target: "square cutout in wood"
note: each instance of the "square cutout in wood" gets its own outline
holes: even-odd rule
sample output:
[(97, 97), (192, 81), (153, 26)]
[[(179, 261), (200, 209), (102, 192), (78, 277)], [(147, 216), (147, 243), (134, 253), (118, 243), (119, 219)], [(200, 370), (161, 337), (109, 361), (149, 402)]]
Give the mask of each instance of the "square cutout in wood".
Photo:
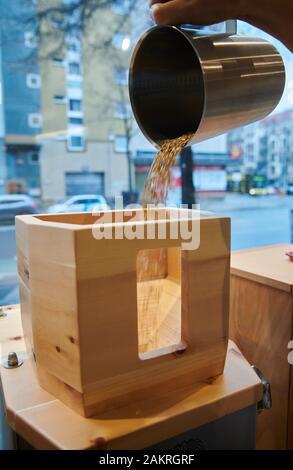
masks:
[(181, 322), (182, 310), (181, 303), (182, 299), (181, 292), (181, 247), (171, 247), (169, 248), (163, 248), (143, 250), (139, 251), (137, 257), (137, 301), (138, 323), (138, 345), (139, 359), (144, 360), (149, 359), (180, 350), (185, 349), (186, 345), (182, 339), (182, 331)]

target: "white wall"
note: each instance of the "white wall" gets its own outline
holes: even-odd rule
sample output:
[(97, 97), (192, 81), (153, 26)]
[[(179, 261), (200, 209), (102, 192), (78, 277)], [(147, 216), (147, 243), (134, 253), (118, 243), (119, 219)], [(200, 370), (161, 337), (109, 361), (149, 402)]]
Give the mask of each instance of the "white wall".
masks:
[(66, 142), (60, 141), (49, 140), (42, 143), (40, 158), (41, 186), (43, 199), (51, 201), (65, 198), (65, 172), (102, 172), (105, 176), (105, 195), (109, 197), (121, 194), (122, 191), (127, 190), (128, 184), (127, 162), (125, 154), (121, 153), (115, 153), (112, 142), (99, 142), (87, 141), (85, 152), (68, 152), (66, 146)]

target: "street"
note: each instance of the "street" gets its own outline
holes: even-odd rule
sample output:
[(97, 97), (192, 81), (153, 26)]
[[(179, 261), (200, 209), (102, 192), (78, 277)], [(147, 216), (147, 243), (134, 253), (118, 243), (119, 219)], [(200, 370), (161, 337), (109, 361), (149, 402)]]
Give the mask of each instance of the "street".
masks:
[[(293, 196), (277, 196), (253, 197), (245, 195), (233, 194), (228, 194), (225, 199), (217, 200), (206, 199), (197, 201), (201, 204), (201, 209), (215, 212), (215, 213), (231, 217), (232, 223), (232, 248), (234, 250), (277, 243), (287, 243), (291, 241), (290, 217), (290, 212), (293, 207)], [(15, 232), (13, 226), (0, 226), (0, 305), (10, 304), (18, 302), (18, 294), (16, 268), (15, 247)]]
[(235, 250), (278, 243), (286, 243), (291, 242), (290, 211), (293, 210), (293, 196), (269, 196), (253, 197), (246, 195), (234, 194), (228, 193), (224, 200), (199, 200), (202, 210), (208, 210), (223, 215), (231, 216), (232, 232), (232, 249)]
[(0, 305), (12, 304), (18, 302), (18, 294), (16, 269), (15, 233), (14, 226), (0, 226)]

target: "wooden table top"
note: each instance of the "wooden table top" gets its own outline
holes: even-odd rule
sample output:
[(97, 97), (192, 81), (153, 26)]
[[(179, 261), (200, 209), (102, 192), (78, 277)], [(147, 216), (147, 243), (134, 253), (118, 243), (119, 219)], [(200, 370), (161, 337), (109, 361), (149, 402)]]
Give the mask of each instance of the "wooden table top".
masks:
[(285, 253), (293, 251), (293, 244), (276, 244), (276, 245), (236, 251), (231, 254), (231, 274), (241, 277), (266, 285), (280, 289), (289, 292), (293, 293), (293, 264)]
[(8, 352), (15, 351), (24, 359), (23, 365), (17, 369), (7, 370), (1, 364), (0, 371), (8, 422), (11, 428), (37, 449), (142, 449), (212, 421), (256, 403), (262, 396), (262, 384), (234, 343), (230, 340), (224, 374), (216, 378), (194, 386), (179, 388), (173, 393), (168, 392), (159, 398), (137, 403), (90, 418), (83, 418), (40, 387), (37, 379), (34, 359), (27, 354), (22, 330), (19, 306), (1, 307), (8, 316), (0, 317), (0, 343), (2, 360), (7, 357)]

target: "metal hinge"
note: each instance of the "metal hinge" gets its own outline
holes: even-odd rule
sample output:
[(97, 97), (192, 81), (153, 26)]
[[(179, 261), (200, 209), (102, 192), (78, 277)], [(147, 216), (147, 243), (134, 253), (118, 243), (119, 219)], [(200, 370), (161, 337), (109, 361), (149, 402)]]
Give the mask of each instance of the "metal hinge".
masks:
[(264, 410), (272, 408), (272, 404), (271, 387), (269, 382), (262, 372), (254, 365), (251, 366), (260, 379), (263, 387), (263, 393), (262, 400), (260, 400), (257, 404), (257, 412), (260, 413)]

